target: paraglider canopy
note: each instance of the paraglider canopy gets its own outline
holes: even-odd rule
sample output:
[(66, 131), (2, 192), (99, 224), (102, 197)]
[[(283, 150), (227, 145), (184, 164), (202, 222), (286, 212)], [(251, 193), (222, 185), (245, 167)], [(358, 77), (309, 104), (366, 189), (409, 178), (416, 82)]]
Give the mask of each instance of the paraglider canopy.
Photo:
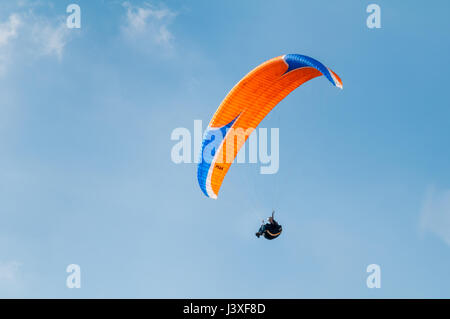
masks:
[[(239, 151), (251, 133), (274, 107), (291, 92), (304, 83), (316, 77), (323, 75), (335, 86), (342, 89), (343, 85), (338, 75), (318, 61), (310, 57), (297, 54), (287, 54), (267, 61), (257, 67), (240, 80), (227, 95), (214, 114), (204, 134), (197, 174), (199, 185), (202, 191), (206, 196), (216, 199), (225, 176)], [(239, 134), (244, 135), (236, 139)]]

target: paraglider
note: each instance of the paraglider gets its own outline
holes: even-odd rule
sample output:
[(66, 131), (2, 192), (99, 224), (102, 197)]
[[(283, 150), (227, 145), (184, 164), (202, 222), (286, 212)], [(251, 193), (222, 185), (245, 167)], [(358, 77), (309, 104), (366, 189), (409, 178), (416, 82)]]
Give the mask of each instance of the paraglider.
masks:
[(273, 210), (272, 215), (272, 216), (267, 219), (269, 223), (264, 223), (264, 220), (260, 228), (256, 234), (256, 237), (265, 236), (263, 237), (269, 240), (272, 240), (276, 238), (280, 235), (282, 231), (282, 227), (274, 218), (274, 212)]
[[(310, 57), (297, 54), (287, 54), (267, 61), (255, 68), (236, 84), (221, 103), (211, 120), (205, 132), (202, 144), (200, 158), (197, 173), (198, 183), (203, 193), (208, 197), (216, 199), (224, 179), (237, 154), (251, 133), (272, 109), (291, 92), (304, 83), (316, 77), (323, 75), (336, 87), (342, 88), (342, 82), (338, 75), (318, 61)], [(236, 134), (229, 134), (232, 130), (241, 132), (242, 138), (236, 138)]]

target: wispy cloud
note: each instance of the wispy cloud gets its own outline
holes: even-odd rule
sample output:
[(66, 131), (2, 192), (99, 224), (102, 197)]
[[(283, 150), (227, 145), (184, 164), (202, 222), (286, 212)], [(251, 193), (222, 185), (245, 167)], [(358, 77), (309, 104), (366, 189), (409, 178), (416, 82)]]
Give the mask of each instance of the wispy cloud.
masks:
[(24, 58), (28, 60), (45, 56), (53, 56), (60, 60), (63, 55), (63, 51), (69, 39), (69, 30), (61, 17), (54, 17), (50, 18), (43, 16), (36, 15), (32, 10), (22, 11), (19, 8), (17, 12), (11, 13), (5, 21), (0, 21), (0, 75), (5, 73), (9, 66), (20, 58)]
[(18, 14), (11, 14), (5, 22), (0, 23), (0, 76), (5, 72), (8, 65), (11, 59), (11, 52), (12, 48), (11, 43), (18, 35), (19, 29), (22, 24), (22, 20)]
[(66, 25), (62, 22), (57, 23), (44, 19), (40, 19), (33, 24), (32, 34), (32, 38), (36, 47), (41, 55), (46, 55), (55, 56), (59, 59), (63, 58), (62, 57), (63, 51), (67, 43), (69, 34), (69, 30)]
[(169, 29), (169, 25), (174, 21), (172, 20), (176, 17), (176, 13), (166, 7), (162, 6), (158, 7), (146, 2), (142, 7), (134, 6), (128, 2), (124, 2), (123, 5), (126, 9), (126, 22), (122, 29), (123, 33), (126, 37), (138, 40), (145, 39), (148, 45), (169, 48), (172, 46), (175, 37)]
[(0, 283), (4, 281), (13, 281), (17, 279), (18, 274), (21, 263), (20, 263), (16, 261), (12, 261), (8, 262), (0, 262)]
[(16, 14), (11, 14), (6, 22), (0, 24), (0, 47), (2, 47), (8, 44), (10, 40), (16, 37), (17, 37), (18, 29), (21, 25), (21, 21), (20, 17)]
[(423, 232), (430, 232), (436, 235), (443, 240), (446, 244), (450, 245), (450, 189), (444, 190), (437, 190), (433, 187), (430, 187), (425, 198), (421, 212), (420, 227)]

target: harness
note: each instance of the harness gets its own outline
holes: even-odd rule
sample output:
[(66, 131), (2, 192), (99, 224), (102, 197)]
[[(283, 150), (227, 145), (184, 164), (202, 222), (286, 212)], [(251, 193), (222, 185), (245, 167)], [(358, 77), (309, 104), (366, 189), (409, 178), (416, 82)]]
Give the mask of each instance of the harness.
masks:
[(278, 228), (279, 231), (276, 233), (274, 233), (270, 232), (267, 228), (265, 231), (265, 235), (269, 235), (269, 237), (265, 236), (263, 236), (267, 239), (274, 239), (280, 235), (282, 231), (282, 227), (280, 224)]

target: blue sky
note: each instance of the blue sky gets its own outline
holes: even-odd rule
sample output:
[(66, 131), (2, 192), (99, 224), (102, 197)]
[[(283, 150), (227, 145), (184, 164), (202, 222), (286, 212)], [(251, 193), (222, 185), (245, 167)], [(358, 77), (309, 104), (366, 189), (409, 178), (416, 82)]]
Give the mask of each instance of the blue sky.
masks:
[[(132, 298), (411, 298), (450, 297), (450, 111), (447, 85), (449, 46), (448, 1), (435, 1), (433, 7), (421, 1), (375, 1), (381, 8), (381, 29), (367, 29), (367, 1), (173, 1), (20, 1), (1, 2), (0, 16), (0, 297), (82, 298), (119, 297)], [(334, 70), (343, 79), (344, 91), (332, 87), (324, 77), (313, 80), (292, 93), (261, 123), (262, 127), (280, 127), (280, 169), (277, 175), (258, 175), (259, 165), (239, 164), (231, 168), (217, 201), (206, 198), (197, 185), (195, 164), (174, 164), (171, 160), (171, 132), (178, 127), (193, 129), (193, 121), (200, 118), (205, 126), (228, 91), (251, 69), (266, 60), (289, 52), (312, 56)], [(254, 234), (262, 217), (268, 216), (274, 207), (284, 234), (275, 241), (257, 240)], [(81, 5), (82, 29), (66, 29), (66, 6), (73, 2)], [(65, 268), (70, 264), (79, 264), (81, 271), (81, 289), (67, 289)], [(381, 289), (366, 288), (366, 266), (374, 263), (381, 266)]]

